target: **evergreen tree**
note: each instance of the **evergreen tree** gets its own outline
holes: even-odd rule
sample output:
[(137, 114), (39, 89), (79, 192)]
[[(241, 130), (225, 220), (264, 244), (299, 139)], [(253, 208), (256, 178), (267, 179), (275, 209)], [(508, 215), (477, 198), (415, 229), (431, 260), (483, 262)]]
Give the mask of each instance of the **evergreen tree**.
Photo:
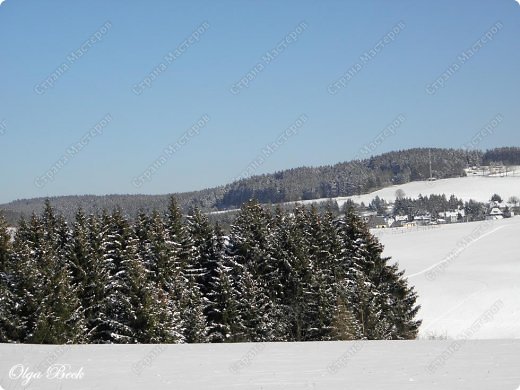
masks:
[(286, 309), (286, 314), (284, 319), (283, 326), (288, 329), (286, 339), (290, 341), (304, 341), (307, 337), (307, 320), (309, 316), (311, 300), (306, 297), (312, 288), (312, 266), (310, 252), (310, 233), (307, 212), (304, 206), (297, 206), (291, 215), (283, 215), (278, 211), (275, 221), (275, 229), (276, 245), (280, 258), (284, 260), (282, 268), (283, 284), (284, 290), (282, 304)]
[(177, 268), (182, 271), (183, 275), (184, 276), (198, 273), (197, 267), (198, 261), (198, 252), (195, 246), (187, 228), (183, 220), (183, 216), (175, 198), (171, 196), (165, 220), (165, 225), (167, 241), (172, 247), (178, 260), (178, 264)]
[(253, 275), (246, 266), (242, 271), (238, 283), (238, 298), (237, 296), (239, 314), (237, 324), (237, 329), (234, 337), (236, 341), (243, 342), (249, 342), (270, 341), (271, 325), (269, 316), (271, 309), (271, 303), (269, 298), (264, 289), (257, 280), (254, 279)]
[(5, 273), (7, 269), (10, 260), (11, 252), (11, 239), (10, 235), (7, 230), (7, 222), (1, 210), (0, 211), (0, 273)]
[(341, 246), (332, 222), (332, 216), (329, 211), (322, 217), (318, 216), (316, 208), (312, 207), (307, 217), (309, 224), (309, 250), (311, 270), (311, 277), (310, 290), (308, 294), (312, 294), (311, 300), (314, 304), (312, 310), (307, 314), (308, 318), (307, 322), (308, 334), (307, 339), (312, 340), (331, 340), (332, 324), (335, 315), (338, 298), (338, 289), (337, 285), (338, 281), (335, 272), (341, 251)]
[(76, 214), (71, 236), (70, 254), (68, 255), (73, 284), (77, 291), (77, 294), (83, 308), (88, 333), (91, 329), (96, 317), (96, 307), (103, 297), (103, 286), (100, 282), (105, 279), (101, 269), (102, 268), (100, 250), (100, 242), (98, 233), (99, 227), (93, 216), (88, 219), (80, 208)]
[(199, 288), (193, 277), (191, 277), (183, 292), (179, 304), (179, 309), (181, 318), (184, 328), (184, 338), (187, 343), (202, 343), (207, 341), (207, 336), (209, 330), (206, 317), (204, 313), (206, 306)]
[[(339, 229), (345, 248), (344, 254), (346, 262), (350, 261), (354, 274), (347, 275), (349, 299), (353, 304), (353, 313), (361, 328), (364, 338), (373, 339), (405, 339), (415, 338), (421, 322), (413, 319), (420, 308), (416, 304), (416, 295), (413, 288), (408, 287), (402, 273), (398, 272), (397, 265), (387, 265), (390, 258), (382, 257), (383, 247), (379, 242), (369, 231), (367, 226), (352, 212), (347, 212), (344, 221), (339, 222)], [(355, 281), (351, 277), (355, 275)]]
[(64, 219), (56, 215), (49, 201), (47, 199), (41, 221), (42, 233), (38, 261), (40, 284), (37, 293), (39, 300), (34, 328), (30, 341), (36, 343), (51, 343), (55, 344), (72, 343), (80, 343), (85, 341), (86, 329), (82, 306), (77, 294), (77, 290), (73, 284), (71, 268), (69, 261), (70, 257), (70, 232)]
[(125, 257), (121, 264), (121, 269), (120, 274), (122, 291), (128, 297), (131, 308), (129, 315), (128, 327), (131, 329), (131, 342), (146, 343), (156, 343), (163, 342), (172, 343), (181, 341), (183, 338), (176, 327), (175, 311), (170, 311), (171, 308), (169, 300), (165, 299), (165, 294), (148, 278), (148, 271), (139, 255), (138, 248), (138, 240), (131, 237), (125, 250)]
[(11, 333), (7, 336), (11, 340), (23, 343), (29, 341), (33, 333), (36, 321), (36, 313), (39, 303), (38, 299), (41, 286), (41, 281), (40, 272), (36, 258), (40, 252), (39, 248), (40, 242), (40, 227), (38, 218), (33, 214), (29, 223), (22, 219), (19, 224), (18, 230), (13, 243), (13, 254), (9, 269), (10, 273), (9, 288), (10, 298), (8, 302), (8, 307), (9, 313), (7, 318)]
[(148, 230), (145, 243), (140, 242), (143, 249), (142, 258), (150, 272), (149, 276), (156, 284), (160, 288), (173, 296), (176, 289), (175, 284), (176, 278), (180, 271), (180, 262), (178, 254), (178, 246), (176, 243), (169, 241), (167, 232), (162, 219), (158, 213), (154, 211), (152, 215)]
[(167, 257), (163, 223), (158, 213), (153, 211), (151, 219), (141, 213), (134, 226), (134, 238), (128, 249), (128, 255), (126, 260), (128, 293), (135, 311), (135, 318), (132, 325), (138, 342), (145, 343), (156, 343), (160, 342), (173, 343), (183, 342), (184, 340), (182, 324), (178, 309), (178, 303), (174, 301), (165, 285), (157, 281), (158, 264), (163, 264), (162, 258)]
[[(257, 341), (270, 339), (269, 326), (270, 320), (269, 315), (273, 307), (271, 299), (277, 288), (276, 283), (277, 277), (276, 262), (273, 257), (271, 229), (271, 216), (255, 201), (250, 201), (243, 206), (236, 219), (231, 231), (230, 240), (230, 253), (233, 257), (237, 274), (237, 289), (239, 296), (238, 300), (240, 305), (239, 338), (244, 341)], [(269, 286), (273, 286), (274, 279), (276, 288), (269, 289)]]
[(272, 299), (271, 322), (273, 341), (288, 341), (301, 340), (301, 334), (298, 330), (302, 329), (304, 299), (301, 286), (302, 271), (307, 257), (307, 247), (303, 239), (303, 234), (296, 225), (294, 215), (285, 213), (279, 206), (275, 211), (272, 233), (273, 248), (278, 280), (275, 280), (276, 286), (276, 293)]
[(13, 256), (12, 251), (11, 238), (7, 230), (7, 223), (1, 211), (0, 212), (0, 342), (17, 341), (12, 339), (14, 338), (16, 326), (16, 318), (13, 314), (14, 306), (15, 302), (12, 290), (12, 266), (11, 261)]
[(120, 211), (116, 210), (112, 215), (104, 214), (102, 218), (102, 239), (101, 243), (103, 268), (102, 273), (105, 278), (104, 283), (104, 291), (95, 325), (91, 332), (96, 335), (95, 343), (129, 343), (134, 342), (134, 334), (130, 324), (134, 317), (132, 302), (127, 294), (128, 290), (125, 280), (127, 270), (123, 269), (123, 265), (127, 258), (127, 247), (131, 238), (130, 228), (127, 220), (122, 216)]
[(221, 342), (236, 341), (234, 337), (237, 332), (239, 313), (238, 292), (236, 288), (236, 280), (238, 265), (234, 263), (233, 258), (229, 253), (228, 242), (228, 237), (224, 235), (221, 227), (217, 224), (214, 229), (216, 265), (215, 274), (209, 282), (208, 303), (207, 309), (208, 327), (208, 340), (211, 342)]
[(359, 324), (354, 315), (351, 308), (351, 304), (346, 300), (344, 296), (338, 296), (332, 321), (331, 340), (354, 340), (362, 338), (362, 333)]
[(210, 291), (210, 283), (215, 277), (218, 264), (218, 251), (220, 250), (214, 230), (210, 224), (207, 217), (196, 207), (187, 218), (188, 229), (194, 247), (197, 248), (197, 254), (193, 262), (192, 273), (203, 297), (207, 298)]

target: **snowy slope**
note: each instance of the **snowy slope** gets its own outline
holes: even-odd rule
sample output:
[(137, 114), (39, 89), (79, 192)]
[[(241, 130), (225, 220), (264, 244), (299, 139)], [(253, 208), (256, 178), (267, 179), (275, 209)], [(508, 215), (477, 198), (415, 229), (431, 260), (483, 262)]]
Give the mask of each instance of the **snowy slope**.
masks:
[(520, 338), (520, 217), (496, 221), (489, 221), (446, 225), (430, 228), (373, 230), (385, 247), (384, 253), (400, 263), (400, 269), (405, 269), (410, 283), (416, 286), (422, 308), (418, 316), (424, 320), (421, 332), (424, 336), (430, 332), (439, 335), (447, 333), (448, 337), (459, 338), (473, 326), (471, 325), (489, 310), (496, 312), (489, 316), (489, 320), (469, 333), (470, 338)]
[[(449, 341), (363, 342), (277, 343), (255, 344), (184, 345), (152, 346), (148, 345), (114, 346), (103, 345), (81, 346), (66, 346), (0, 345), (0, 386), (6, 390), (23, 389), (105, 389), (154, 389), (197, 390), (220, 389), (321, 389), (326, 390), (343, 389), (422, 389), (516, 390), (520, 383), (520, 340), (498, 341), (457, 342)], [(45, 374), (49, 364), (68, 364), (67, 372), (83, 372), (83, 379), (47, 379)], [(20, 386), (23, 379), (15, 379), (21, 367), (12, 367), (19, 364), (31, 371), (42, 370), (42, 378), (33, 379), (27, 387)]]
[[(520, 198), (520, 170), (515, 172), (515, 176), (502, 177), (480, 176), (445, 179), (434, 181), (420, 181), (412, 182), (401, 185), (391, 186), (365, 195), (334, 198), (338, 203), (340, 207), (349, 199), (359, 203), (363, 202), (367, 205), (373, 199), (377, 196), (388, 201), (393, 202), (396, 196), (395, 194), (398, 189), (402, 189), (405, 193), (407, 197), (416, 198), (420, 193), (424, 196), (434, 194), (446, 194), (448, 198), (452, 194), (466, 201), (471, 199), (483, 202), (489, 201), (492, 195), (496, 193), (500, 195), (504, 200), (508, 200), (512, 196), (516, 196)], [(300, 202), (304, 203), (322, 202), (328, 199), (319, 199)]]

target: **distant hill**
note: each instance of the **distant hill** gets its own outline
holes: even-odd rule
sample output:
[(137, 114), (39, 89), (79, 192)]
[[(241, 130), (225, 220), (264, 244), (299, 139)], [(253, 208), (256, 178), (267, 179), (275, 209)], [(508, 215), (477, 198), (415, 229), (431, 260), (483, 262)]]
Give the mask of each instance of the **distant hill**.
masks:
[[(487, 151), (454, 149), (429, 148), (417, 148), (386, 153), (361, 160), (349, 161), (327, 166), (315, 167), (302, 167), (250, 177), (222, 186), (198, 191), (160, 195), (109, 195), (99, 196), (91, 195), (50, 197), (52, 205), (70, 221), (79, 206), (87, 213), (96, 213), (104, 209), (110, 210), (119, 206), (124, 213), (133, 218), (140, 210), (147, 212), (156, 209), (160, 211), (165, 210), (168, 198), (173, 194), (185, 211), (195, 206), (206, 212), (238, 208), (246, 201), (253, 198), (264, 204), (358, 195), (367, 193), (393, 185), (430, 178), (430, 155), (431, 157), (431, 175), (439, 179), (464, 176), (466, 167), (497, 162), (520, 165), (520, 147), (507, 147)], [(14, 201), (0, 206), (11, 224), (15, 223), (21, 216), (28, 217), (34, 212), (39, 213), (42, 209), (45, 198), (33, 198)]]

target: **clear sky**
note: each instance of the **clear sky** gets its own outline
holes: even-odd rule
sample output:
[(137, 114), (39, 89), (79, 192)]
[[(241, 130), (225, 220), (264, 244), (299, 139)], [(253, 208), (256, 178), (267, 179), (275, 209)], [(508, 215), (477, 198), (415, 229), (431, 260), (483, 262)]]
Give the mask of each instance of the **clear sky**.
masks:
[[(461, 147), (471, 142), (481, 148), (520, 144), (520, 5), (513, 0), (421, 0), (219, 1), (73, 1), (5, 0), (0, 7), (0, 202), (39, 196), (122, 193), (165, 193), (200, 189), (227, 183), (244, 172), (270, 142), (279, 141), (249, 173), (265, 173), (298, 166), (332, 164), (360, 156), (419, 146)], [(398, 117), (399, 125), (383, 131)], [(201, 125), (188, 131), (198, 120)]]

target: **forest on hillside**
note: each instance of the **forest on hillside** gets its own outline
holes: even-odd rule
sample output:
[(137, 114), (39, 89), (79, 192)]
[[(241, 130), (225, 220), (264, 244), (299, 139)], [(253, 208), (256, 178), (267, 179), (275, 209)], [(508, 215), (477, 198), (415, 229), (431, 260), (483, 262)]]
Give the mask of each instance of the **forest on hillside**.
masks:
[(419, 308), (416, 304), (417, 295), (395, 263), (382, 256), (382, 246), (351, 209), (336, 219), (331, 213), (319, 214), (316, 209), (299, 206), (290, 211), (269, 211), (254, 201), (246, 202), (237, 215), (227, 236), (217, 224), (211, 224), (201, 210), (195, 209), (185, 218), (175, 199), (171, 198), (166, 213), (139, 214), (133, 222), (117, 210), (95, 215), (78, 210), (71, 225), (47, 201), (42, 213), (22, 221), (14, 239), (8, 234), (6, 221), (0, 216), (0, 342), (51, 344), (76, 343), (180, 343), (343, 340), (364, 339), (414, 339), (422, 322), (416, 318)]
[[(397, 151), (328, 166), (294, 168), (270, 174), (264, 174), (242, 179), (226, 185), (198, 191), (173, 194), (184, 213), (195, 207), (205, 212), (240, 208), (243, 203), (253, 198), (264, 204), (268, 204), (362, 194), (392, 185), (427, 179), (430, 175), (430, 160), (432, 169), (432, 175), (437, 178), (459, 177), (465, 175), (464, 168), (471, 166), (488, 165), (492, 163), (520, 164), (520, 147), (508, 147), (486, 151), (459, 149), (420, 148)], [(125, 215), (135, 218), (141, 212), (150, 213), (154, 210), (166, 212), (170, 195), (82, 195), (80, 196), (63, 196), (51, 198), (54, 206), (69, 222), (73, 221), (76, 210), (80, 207), (87, 213), (94, 213), (119, 207)], [(15, 225), (21, 216), (29, 218), (33, 212), (41, 213), (44, 207), (45, 198), (18, 200), (1, 206), (10, 224)]]

